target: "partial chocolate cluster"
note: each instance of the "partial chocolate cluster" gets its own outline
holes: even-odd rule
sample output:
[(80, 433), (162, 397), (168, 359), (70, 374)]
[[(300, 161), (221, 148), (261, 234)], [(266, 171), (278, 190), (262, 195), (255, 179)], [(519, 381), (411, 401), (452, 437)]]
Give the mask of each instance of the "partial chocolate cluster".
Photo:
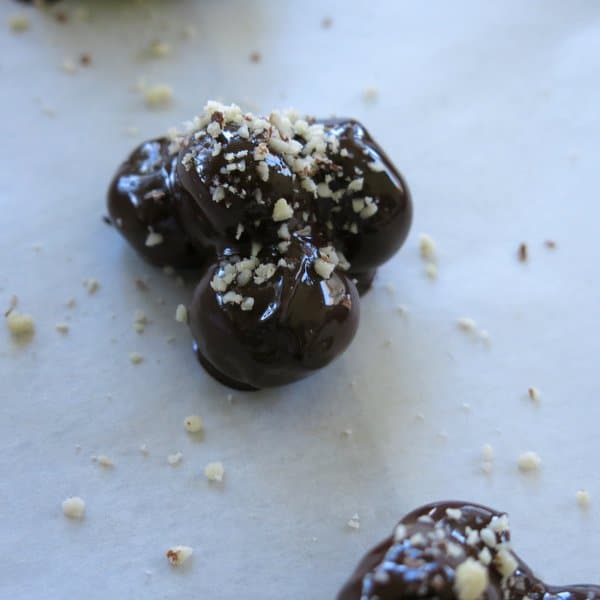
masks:
[(294, 112), (273, 112), (265, 118), (243, 113), (238, 106), (209, 102), (201, 115), (185, 125), (185, 132), (171, 131), (168, 136), (142, 143), (120, 167), (109, 189), (108, 206), (112, 222), (137, 251), (156, 266), (198, 270), (200, 279), (188, 315), (200, 362), (214, 377), (237, 389), (255, 389), (285, 384), (299, 379), (328, 364), (349, 346), (359, 323), (359, 296), (369, 288), (378, 267), (398, 250), (408, 234), (412, 216), (411, 196), (401, 175), (364, 128), (356, 120), (303, 118)]
[(479, 505), (461, 502), (443, 502), (424, 506), (408, 514), (396, 527), (393, 534), (370, 551), (362, 560), (349, 580), (339, 593), (338, 600), (395, 600), (425, 598), (436, 598), (442, 600), (590, 600), (600, 598), (600, 585), (578, 585), (565, 587), (551, 586), (536, 578), (531, 570), (511, 549), (509, 523), (507, 515)]

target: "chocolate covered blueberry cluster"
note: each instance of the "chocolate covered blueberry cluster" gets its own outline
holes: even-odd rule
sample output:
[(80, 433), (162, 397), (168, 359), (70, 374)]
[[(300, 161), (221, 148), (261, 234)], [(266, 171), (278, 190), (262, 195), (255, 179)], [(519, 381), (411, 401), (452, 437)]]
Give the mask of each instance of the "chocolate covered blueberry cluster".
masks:
[(403, 518), (390, 536), (374, 548), (365, 556), (338, 595), (338, 600), (395, 600), (425, 598), (436, 598), (442, 600), (591, 600), (600, 598), (600, 586), (582, 585), (560, 587), (547, 585), (535, 576), (530, 568), (513, 552), (510, 541), (509, 521), (507, 515), (476, 504), (460, 502), (443, 502), (423, 506)]
[(321, 120), (300, 116), (292, 111), (271, 113), (267, 118), (243, 113), (238, 106), (208, 102), (202, 114), (186, 124), (183, 132), (171, 131), (167, 136), (142, 143), (119, 168), (108, 191), (109, 216), (119, 231), (142, 256), (157, 266), (197, 270), (199, 279), (189, 311), (189, 322), (199, 360), (212, 375), (229, 386), (241, 389), (255, 389), (291, 383), (328, 364), (348, 347), (356, 331), (359, 317), (359, 296), (369, 288), (378, 267), (398, 250), (408, 234), (412, 215), (410, 192), (398, 171), (360, 123), (350, 119)]

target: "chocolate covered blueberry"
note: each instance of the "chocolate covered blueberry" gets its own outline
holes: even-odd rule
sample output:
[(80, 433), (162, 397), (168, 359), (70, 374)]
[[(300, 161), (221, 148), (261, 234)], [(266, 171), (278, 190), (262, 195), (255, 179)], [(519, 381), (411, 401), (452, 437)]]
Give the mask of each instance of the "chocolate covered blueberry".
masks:
[(440, 502), (422, 507), (405, 516), (396, 527), (393, 533), (374, 548), (365, 556), (338, 595), (338, 600), (397, 600), (423, 598), (436, 598), (444, 600), (589, 600), (600, 598), (600, 585), (548, 586), (535, 576), (532, 571), (511, 549), (508, 517), (504, 514), (477, 504), (462, 502)]
[(150, 262), (158, 266), (171, 266), (177, 268), (196, 268), (200, 267), (207, 253), (205, 249), (193, 245), (180, 226), (175, 211), (175, 197), (186, 192), (178, 189), (174, 171), (176, 158), (169, 153), (169, 142), (165, 137), (145, 142), (135, 149), (129, 157), (122, 163), (114, 177), (108, 192), (108, 209), (111, 220), (117, 229), (138, 252)]
[(343, 272), (333, 247), (316, 248), (311, 240), (294, 234), (288, 244), (284, 255), (278, 247), (265, 247), (253, 256), (227, 255), (206, 272), (196, 289), (189, 313), (190, 326), (195, 340), (199, 359), (209, 372), (226, 384), (239, 389), (254, 389), (283, 385), (300, 379), (325, 366), (348, 347), (356, 331), (359, 317), (359, 297), (355, 286)]
[(410, 193), (400, 174), (361, 124), (349, 119), (321, 120), (301, 117), (293, 111), (271, 113), (267, 118), (243, 113), (238, 106), (209, 102), (201, 115), (185, 125), (185, 130), (141, 145), (120, 168), (109, 190), (109, 210), (112, 220), (137, 251), (156, 264), (183, 268), (204, 265), (204, 274), (197, 287), (189, 314), (199, 360), (211, 374), (232, 387), (251, 389), (285, 384), (299, 379), (328, 364), (349, 345), (358, 324), (358, 295), (368, 290), (379, 266), (391, 257), (406, 239), (412, 216)]

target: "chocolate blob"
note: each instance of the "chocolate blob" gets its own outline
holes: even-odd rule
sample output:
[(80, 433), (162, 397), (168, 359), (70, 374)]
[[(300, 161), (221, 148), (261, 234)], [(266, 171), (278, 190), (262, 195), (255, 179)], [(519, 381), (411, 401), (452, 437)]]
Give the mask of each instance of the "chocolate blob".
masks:
[(412, 219), (412, 204), (408, 187), (392, 163), (361, 124), (351, 119), (318, 120), (275, 111), (265, 118), (242, 113), (238, 106), (208, 102), (202, 114), (186, 125), (186, 132), (142, 143), (119, 168), (108, 191), (108, 210), (114, 226), (145, 259), (158, 266), (200, 270), (201, 276), (188, 315), (198, 358), (209, 373), (227, 385), (243, 390), (289, 384), (328, 364), (348, 347), (358, 327), (359, 296), (369, 289), (379, 266), (393, 255), (405, 241)]
[(441, 600), (461, 599), (473, 593), (473, 579), (467, 581), (469, 571), (475, 571), (482, 590), (478, 598), (485, 600), (522, 600), (527, 597), (531, 600), (590, 600), (600, 598), (600, 585), (551, 586), (539, 580), (532, 571), (510, 548), (510, 534), (506, 515), (490, 508), (471, 503), (453, 501), (429, 504), (410, 513), (402, 519), (392, 534), (371, 550), (361, 561), (338, 595), (336, 600), (397, 600), (419, 598), (437, 598)]
[[(263, 249), (254, 260), (261, 265), (271, 265), (266, 269), (255, 269), (253, 278), (242, 286), (234, 280), (224, 291), (215, 291), (211, 286), (219, 277), (222, 282), (227, 270), (244, 263), (239, 256), (230, 255), (208, 270), (196, 288), (189, 313), (190, 327), (196, 341), (199, 360), (218, 379), (236, 389), (258, 389), (286, 384), (300, 379), (325, 366), (346, 349), (357, 331), (359, 316), (359, 297), (355, 286), (342, 272), (335, 272), (326, 280), (318, 276), (313, 267), (319, 255), (310, 241), (294, 235), (282, 264), (277, 250), (270, 248)], [(249, 268), (236, 270), (236, 278), (247, 277)], [(264, 282), (259, 281), (262, 271), (271, 276)]]

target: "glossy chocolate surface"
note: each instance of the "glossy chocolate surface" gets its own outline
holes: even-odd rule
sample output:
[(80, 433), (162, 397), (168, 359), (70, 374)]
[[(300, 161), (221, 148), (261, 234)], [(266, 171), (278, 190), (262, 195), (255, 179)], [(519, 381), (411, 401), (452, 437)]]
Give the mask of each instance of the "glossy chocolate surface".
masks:
[[(119, 168), (113, 179), (108, 192), (108, 210), (112, 222), (118, 230), (137, 251), (150, 262), (158, 266), (170, 266), (178, 268), (196, 268), (200, 267), (207, 253), (198, 251), (181, 228), (175, 213), (176, 198), (184, 192), (177, 189), (174, 177), (175, 159), (168, 155), (168, 141), (164, 138), (145, 142), (138, 147)], [(162, 236), (162, 243), (151, 246), (147, 245), (148, 236), (152, 231)]]
[(555, 586), (546, 584), (537, 578), (532, 571), (510, 548), (510, 532), (504, 514), (483, 506), (462, 502), (442, 502), (424, 506), (412, 512), (402, 519), (392, 535), (381, 542), (365, 556), (338, 595), (338, 600), (397, 600), (417, 598), (459, 599), (456, 587), (456, 571), (466, 559), (476, 560), (481, 566), (486, 564), (488, 584), (480, 598), (487, 600), (550, 600), (588, 600), (600, 598), (600, 585)]
[[(223, 266), (217, 264), (208, 270), (196, 288), (190, 311), (190, 324), (201, 360), (217, 378), (231, 386), (246, 389), (269, 387), (286, 384), (304, 377), (328, 364), (349, 345), (357, 329), (359, 317), (359, 298), (355, 285), (342, 273), (335, 273), (325, 281), (314, 272), (314, 262), (318, 255), (310, 240), (294, 236), (284, 259), (289, 266), (277, 266), (275, 273), (264, 283), (259, 285), (252, 281), (242, 287), (233, 282), (226, 292), (215, 293), (210, 284), (216, 273), (223, 273)], [(223, 297), (229, 291), (254, 299), (251, 310), (242, 310), (237, 304), (224, 302)], [(264, 248), (257, 257), (263, 264), (276, 264), (280, 256), (276, 249)], [(238, 256), (231, 256), (221, 264), (229, 264)]]
[[(358, 326), (358, 295), (368, 291), (379, 266), (396, 252), (407, 236), (413, 215), (409, 190), (398, 171), (360, 123), (350, 119), (326, 120), (302, 119), (291, 113), (273, 113), (267, 118), (243, 115), (238, 108), (210, 103), (185, 133), (142, 143), (120, 167), (108, 192), (108, 206), (112, 224), (144, 258), (157, 265), (182, 269), (201, 268), (203, 273), (188, 314), (198, 356), (208, 372), (233, 388), (253, 389), (290, 383), (328, 364), (348, 346)], [(211, 282), (227, 262), (248, 258), (261, 247), (253, 268), (259, 271), (267, 265), (277, 265), (276, 272), (265, 280), (252, 271), (240, 285), (237, 278), (226, 290), (213, 289)]]

